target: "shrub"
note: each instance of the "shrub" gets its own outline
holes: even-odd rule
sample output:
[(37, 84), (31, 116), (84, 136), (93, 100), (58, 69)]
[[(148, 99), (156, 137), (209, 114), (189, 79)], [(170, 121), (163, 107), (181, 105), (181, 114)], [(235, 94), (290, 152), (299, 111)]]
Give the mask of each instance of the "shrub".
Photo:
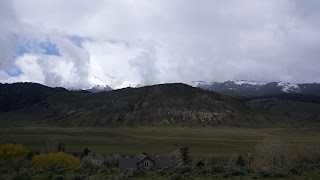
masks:
[(145, 171), (139, 170), (133, 170), (132, 173), (132, 177), (136, 177), (143, 176), (145, 173)]
[(274, 139), (267, 139), (260, 143), (256, 146), (256, 152), (258, 157), (264, 160), (265, 163), (269, 165), (287, 165), (291, 163), (294, 156), (295, 156), (292, 151), (294, 148), (290, 145), (278, 140)]
[(196, 166), (203, 167), (205, 165), (202, 161), (198, 161), (200, 162), (197, 162)]
[(166, 171), (161, 169), (157, 169), (159, 170), (156, 170), (156, 173), (160, 176), (164, 176), (166, 173)]
[(290, 172), (295, 175), (299, 175), (302, 174), (302, 170), (301, 166), (294, 166), (290, 168)]
[(217, 164), (215, 165), (213, 165), (212, 168), (212, 172), (217, 173), (221, 173), (225, 172), (225, 170), (224, 166)]
[(294, 159), (294, 163), (300, 163), (319, 164), (320, 162), (320, 143), (314, 142), (307, 142), (305, 143), (296, 145), (295, 149), (294, 153), (295, 152), (293, 159)]
[(225, 167), (225, 172), (226, 170), (225, 176), (229, 176), (228, 177), (232, 175), (233, 176), (245, 175), (246, 173), (245, 169), (243, 168), (232, 166), (229, 166)]
[(192, 166), (186, 165), (175, 169), (175, 172), (181, 174), (183, 174), (191, 172), (193, 169), (190, 167)]
[(278, 168), (280, 169), (276, 169), (276, 171), (274, 173), (274, 177), (277, 178), (285, 178), (289, 176), (289, 174), (287, 170), (282, 168)]
[(261, 167), (265, 165), (265, 160), (261, 159), (256, 159), (251, 162), (251, 167), (256, 168)]
[(64, 180), (66, 178), (62, 175), (54, 175), (52, 178), (52, 179), (57, 180)]
[(208, 172), (208, 168), (201, 166), (196, 166), (198, 167), (194, 167), (192, 171), (193, 174), (200, 175), (207, 174)]
[(82, 167), (96, 171), (99, 168), (100, 164), (99, 165), (96, 158), (95, 160), (94, 154), (90, 152), (87, 156), (83, 157), (81, 161), (82, 163)]
[(73, 169), (79, 166), (80, 164), (80, 160), (71, 155), (68, 154), (63, 152), (59, 152), (55, 153), (52, 153), (37, 155), (32, 158), (34, 165), (38, 167), (39, 168), (62, 168)]
[(259, 175), (266, 178), (270, 178), (272, 176), (271, 167), (263, 167), (258, 170)]
[(314, 164), (300, 163), (302, 164), (297, 164), (290, 167), (290, 172), (295, 175), (299, 175), (303, 173), (301, 172), (308, 171), (313, 171), (315, 169), (320, 169), (319, 165)]
[(28, 154), (30, 151), (26, 148), (20, 145), (16, 144), (6, 144), (4, 145), (0, 145), (0, 160), (7, 160), (22, 159), (20, 158), (25, 159), (28, 155)]
[(26, 180), (31, 179), (34, 172), (32, 170), (28, 169), (22, 169), (20, 170), (15, 174), (11, 177), (11, 179), (18, 180)]
[(26, 159), (30, 151), (26, 148), (20, 145), (16, 144), (6, 144), (4, 145), (0, 145), (0, 168), (1, 172), (6, 172), (10, 170), (13, 170), (18, 171), (23, 167), (27, 165), (28, 165), (28, 161)]
[(262, 168), (258, 170), (259, 175), (266, 178), (281, 178), (288, 177), (289, 173), (283, 168), (275, 166), (265, 166), (267, 167), (262, 167)]
[(171, 180), (178, 180), (182, 178), (183, 177), (179, 174), (173, 173), (175, 174), (173, 174), (168, 178)]
[(73, 179), (76, 180), (84, 180), (88, 178), (84, 175), (76, 175), (76, 177), (75, 175)]

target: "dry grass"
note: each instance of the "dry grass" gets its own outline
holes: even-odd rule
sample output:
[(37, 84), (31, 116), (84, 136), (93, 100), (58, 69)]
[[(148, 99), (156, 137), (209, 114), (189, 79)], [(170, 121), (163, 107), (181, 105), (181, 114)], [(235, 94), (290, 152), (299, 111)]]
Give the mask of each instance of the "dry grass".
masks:
[(24, 145), (35, 151), (40, 151), (44, 152), (51, 151), (58, 147), (58, 142), (63, 142), (66, 146), (66, 150), (70, 152), (82, 152), (84, 148), (88, 147), (92, 151), (105, 154), (119, 154), (132, 155), (143, 152), (153, 153), (168, 154), (183, 146), (190, 147), (191, 156), (196, 157), (230, 157), (231, 154), (236, 153), (240, 155), (246, 155), (248, 151), (255, 152), (256, 145), (262, 142), (266, 139), (274, 139), (281, 140), (284, 144), (295, 145), (299, 145), (304, 148), (310, 148), (316, 143), (320, 144), (320, 128), (311, 127), (299, 128), (284, 128), (262, 129), (233, 128), (229, 127), (160, 127), (150, 126), (152, 127), (123, 127), (103, 128), (99, 127), (93, 128), (69, 128), (47, 127), (24, 127), (0, 128), (0, 144), (9, 143), (19, 143)]

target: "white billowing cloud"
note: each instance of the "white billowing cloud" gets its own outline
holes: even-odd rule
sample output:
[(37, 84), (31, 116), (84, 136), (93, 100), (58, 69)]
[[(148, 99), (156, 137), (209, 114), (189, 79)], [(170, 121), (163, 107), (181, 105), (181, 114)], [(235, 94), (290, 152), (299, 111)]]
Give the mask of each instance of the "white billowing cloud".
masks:
[[(242, 79), (266, 81), (278, 80), (292, 82), (309, 82), (320, 81), (318, 70), (320, 66), (320, 32), (319, 13), (320, 3), (316, 0), (301, 1), (297, 0), (270, 0), (266, 1), (254, 0), (230, 0), (226, 1), (212, 0), (197, 1), (193, 0), (158, 0), (154, 1), (144, 0), (129, 0), (123, 1), (103, 0), (99, 1), (81, 0), (46, 0), (35, 3), (29, 0), (5, 0), (0, 3), (0, 49), (4, 51), (0, 56), (0, 80), (4, 82), (19, 81), (38, 81), (51, 86), (62, 86), (78, 88), (85, 88), (91, 85), (88, 81), (93, 74), (110, 86), (118, 88), (137, 83), (148, 84), (171, 82), (183, 82), (188, 83), (193, 80), (222, 81), (232, 79)], [(32, 47), (28, 55), (17, 57), (13, 55), (18, 46), (26, 41), (42, 42), (48, 40), (56, 45), (62, 56), (52, 56), (39, 52), (39, 46)], [(5, 75), (4, 70), (16, 66), (24, 73), (19, 76), (11, 77)], [(81, 38), (82, 48), (72, 43), (68, 37), (76, 34)], [(12, 32), (24, 37), (17, 40), (12, 40)], [(35, 65), (21, 62), (28, 62), (35, 58)], [(35, 68), (38, 73), (31, 72), (29, 68)]]
[[(19, 76), (13, 77), (7, 76), (6, 82), (34, 82), (48, 85), (53, 87), (58, 86), (69, 87), (70, 89), (74, 85), (69, 85), (70, 81), (76, 82), (79, 78), (73, 74), (73, 64), (64, 60), (59, 57), (43, 55), (26, 54), (16, 59), (15, 63), (17, 67), (20, 67), (22, 72), (24, 73)], [(73, 88), (79, 88), (78, 86)]]
[[(57, 46), (62, 57), (58, 59), (61, 61), (57, 64), (62, 66), (57, 68), (55, 72), (51, 72), (51, 73), (58, 74), (57, 78), (58, 77), (62, 75), (67, 73), (66, 77), (63, 77), (62, 80), (64, 80), (68, 77), (70, 78), (66, 81), (69, 83), (68, 87), (81, 88), (88, 87), (89, 85), (88, 81), (87, 81), (90, 74), (89, 67), (90, 60), (90, 56), (88, 52), (82, 48), (78, 47), (69, 40), (65, 38), (61, 38), (59, 35), (56, 37), (52, 38), (55, 43)], [(46, 69), (48, 61), (49, 60), (43, 60), (43, 69)], [(50, 83), (51, 79), (49, 78), (53, 76), (48, 75), (46, 84)], [(52, 82), (57, 82), (59, 79), (53, 79), (56, 80)], [(69, 64), (69, 69), (67, 68), (68, 66)], [(59, 73), (54, 73), (58, 71)], [(61, 72), (58, 70), (62, 70)], [(71, 69), (70, 67), (71, 64)]]
[(140, 77), (133, 73), (132, 69), (128, 62), (130, 58), (135, 57), (139, 53), (139, 49), (136, 47), (129, 47), (123, 42), (98, 41), (88, 42), (84, 43), (84, 47), (90, 54), (90, 59), (89, 68), (92, 75), (96, 76), (104, 82), (108, 84), (113, 87), (121, 88), (124, 81), (133, 82), (140, 80)]
[(44, 84), (45, 83), (44, 78), (45, 80), (45, 76), (43, 75), (43, 71), (41, 67), (39, 65), (38, 60), (39, 58), (35, 55), (29, 54), (25, 54), (25, 55), (18, 58), (17, 58), (15, 62), (18, 67), (20, 67), (23, 74), (17, 77), (14, 77), (10, 78), (10, 81), (16, 81), (17, 78), (18, 82), (33, 82), (40, 83)]

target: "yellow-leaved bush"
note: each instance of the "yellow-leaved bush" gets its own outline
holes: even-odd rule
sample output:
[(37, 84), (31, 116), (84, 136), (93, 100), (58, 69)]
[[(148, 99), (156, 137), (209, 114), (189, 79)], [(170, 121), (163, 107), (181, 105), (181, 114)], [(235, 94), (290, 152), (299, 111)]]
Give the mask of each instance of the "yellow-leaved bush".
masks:
[(18, 144), (3, 144), (5, 145), (0, 145), (0, 160), (10, 160), (19, 159), (23, 159), (27, 157), (30, 151), (26, 148)]
[(32, 160), (33, 160), (34, 165), (38, 167), (39, 168), (55, 168), (60, 167), (64, 168), (73, 169), (80, 166), (80, 160), (73, 156), (69, 154), (62, 152), (55, 152), (57, 153), (52, 153), (37, 155), (34, 156)]

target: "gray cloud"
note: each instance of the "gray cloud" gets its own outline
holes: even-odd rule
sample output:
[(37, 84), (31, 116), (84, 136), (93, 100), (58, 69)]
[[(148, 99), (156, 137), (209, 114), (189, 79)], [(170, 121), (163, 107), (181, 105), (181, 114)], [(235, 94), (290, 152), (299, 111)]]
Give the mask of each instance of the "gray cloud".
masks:
[(140, 75), (141, 79), (140, 83), (143, 85), (150, 85), (159, 83), (159, 77), (156, 76), (160, 73), (159, 72), (157, 62), (157, 58), (155, 46), (158, 45), (154, 42), (138, 42), (139, 46), (142, 46), (143, 50), (143, 51), (138, 54), (137, 56), (132, 59), (129, 60), (129, 65)]
[[(320, 10), (320, 4), (318, 0), (301, 1), (297, 0), (270, 0), (266, 1), (254, 0), (246, 0), (242, 1), (234, 0), (223, 1), (215, 0), (183, 0), (171, 1), (167, 0), (151, 1), (146, 0), (132, 1), (99, 1), (99, 3), (85, 0), (76, 1), (48, 0), (34, 4), (30, 1), (20, 0), (14, 0), (12, 5), (9, 1), (1, 1), (0, 32), (0, 47), (6, 47), (5, 53), (1, 53), (2, 64), (8, 63), (17, 44), (7, 39), (11, 36), (3, 36), (15, 30), (16, 25), (11, 22), (18, 22), (20, 32), (24, 37), (40, 39), (48, 38), (54, 42), (61, 51), (62, 56), (54, 59), (38, 54), (39, 68), (42, 72), (44, 84), (74, 87), (84, 87), (89, 86), (88, 77), (95, 75), (105, 82), (118, 87), (125, 82), (140, 82), (144, 84), (149, 84), (167, 82), (189, 82), (193, 80), (222, 81), (232, 79), (242, 79), (266, 81), (280, 80), (290, 82), (309, 82), (320, 81), (318, 70), (320, 66)], [(83, 49), (72, 44), (65, 36), (75, 35), (91, 38), (90, 42), (83, 42)], [(26, 75), (23, 79), (31, 80), (40, 78)], [(10, 81), (19, 81), (21, 77), (11, 78)], [(107, 74), (117, 77), (111, 80)], [(40, 9), (35, 12), (34, 8)]]
[(0, 2), (0, 54), (0, 70), (4, 70), (8, 68), (12, 68), (13, 66), (12, 62), (13, 56), (15, 52), (19, 45), (19, 43), (13, 36), (14, 32), (16, 31), (17, 25), (17, 19), (14, 12), (12, 4), (12, 1), (8, 0), (4, 0)]

